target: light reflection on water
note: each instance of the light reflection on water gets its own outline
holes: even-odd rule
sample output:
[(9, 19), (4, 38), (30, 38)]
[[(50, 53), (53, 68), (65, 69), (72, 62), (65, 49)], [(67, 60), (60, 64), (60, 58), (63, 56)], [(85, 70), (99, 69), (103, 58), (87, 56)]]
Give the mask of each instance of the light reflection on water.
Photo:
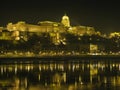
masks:
[(1, 63), (0, 66), (0, 90), (87, 90), (99, 90), (103, 89), (120, 90), (120, 63), (119, 61), (111, 60), (94, 60), (96, 61), (90, 60), (81, 60), (75, 61), (70, 60), (72, 61), (51, 61), (47, 62), (45, 61), (41, 61), (36, 63), (28, 62), (22, 62), (16, 63), (18, 62), (10, 63)]

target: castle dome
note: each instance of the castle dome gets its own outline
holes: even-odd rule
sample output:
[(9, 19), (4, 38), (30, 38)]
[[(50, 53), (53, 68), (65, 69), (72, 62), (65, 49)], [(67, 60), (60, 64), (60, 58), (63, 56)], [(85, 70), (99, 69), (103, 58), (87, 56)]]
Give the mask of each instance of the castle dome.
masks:
[(62, 18), (63, 19), (67, 19), (68, 21), (69, 17), (65, 14)]
[(70, 27), (70, 22), (69, 17), (65, 14), (62, 18), (62, 19), (61, 23), (66, 27)]

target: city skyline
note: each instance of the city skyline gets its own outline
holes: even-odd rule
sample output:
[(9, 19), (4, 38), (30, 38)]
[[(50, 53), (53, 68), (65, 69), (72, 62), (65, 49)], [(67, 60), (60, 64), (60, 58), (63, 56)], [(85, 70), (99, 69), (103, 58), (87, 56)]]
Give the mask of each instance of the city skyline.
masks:
[(7, 23), (11, 22), (15, 23), (19, 21), (24, 21), (28, 23), (35, 24), (36, 24), (40, 21), (47, 21), (45, 20), (52, 21), (61, 22), (61, 15), (62, 17), (65, 13), (70, 17), (71, 25), (77, 25), (90, 26), (95, 27), (96, 30), (104, 33), (117, 32), (119, 32), (119, 27), (120, 29), (119, 22), (120, 24), (119, 14), (120, 16), (119, 9), (119, 5), (114, 1), (115, 2), (111, 1), (107, 2), (101, 0), (101, 1), (92, 0), (88, 1), (86, 0), (74, 1), (64, 1), (60, 0), (62, 1), (45, 1), (41, 2), (35, 1), (25, 1), (3, 2), (0, 9), (1, 10), (0, 17), (0, 26), (4, 26), (8, 24)]

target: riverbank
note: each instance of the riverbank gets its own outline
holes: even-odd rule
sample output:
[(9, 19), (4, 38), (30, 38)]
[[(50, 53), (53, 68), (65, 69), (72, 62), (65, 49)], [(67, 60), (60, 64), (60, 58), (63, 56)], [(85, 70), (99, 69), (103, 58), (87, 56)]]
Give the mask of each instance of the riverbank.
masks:
[(101, 59), (99, 58), (108, 59), (120, 59), (120, 55), (114, 55), (110, 54), (106, 55), (93, 55), (85, 54), (81, 54), (79, 55), (0, 55), (0, 59)]

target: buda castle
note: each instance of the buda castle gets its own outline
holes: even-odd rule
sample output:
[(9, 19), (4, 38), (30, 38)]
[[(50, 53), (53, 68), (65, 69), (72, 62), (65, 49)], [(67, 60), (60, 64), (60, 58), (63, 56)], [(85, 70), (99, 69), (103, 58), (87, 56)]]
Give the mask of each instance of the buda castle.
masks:
[[(21, 37), (21, 33), (27, 33), (25, 32), (37, 34), (44, 33), (48, 33), (52, 36), (54, 36), (58, 39), (60, 39), (60, 34), (66, 33), (70, 33), (76, 35), (81, 36), (85, 34), (87, 34), (91, 35), (95, 33), (95, 31), (93, 27), (84, 26), (78, 25), (80, 26), (72, 26), (70, 25), (70, 21), (69, 17), (65, 14), (62, 18), (61, 22), (45, 21), (41, 21), (39, 22), (35, 25), (26, 23), (26, 22), (21, 21), (17, 23), (13, 24), (14, 23), (8, 23), (5, 28), (0, 28), (0, 39), (11, 39), (20, 40), (22, 36)], [(15, 37), (13, 38), (10, 37)]]

